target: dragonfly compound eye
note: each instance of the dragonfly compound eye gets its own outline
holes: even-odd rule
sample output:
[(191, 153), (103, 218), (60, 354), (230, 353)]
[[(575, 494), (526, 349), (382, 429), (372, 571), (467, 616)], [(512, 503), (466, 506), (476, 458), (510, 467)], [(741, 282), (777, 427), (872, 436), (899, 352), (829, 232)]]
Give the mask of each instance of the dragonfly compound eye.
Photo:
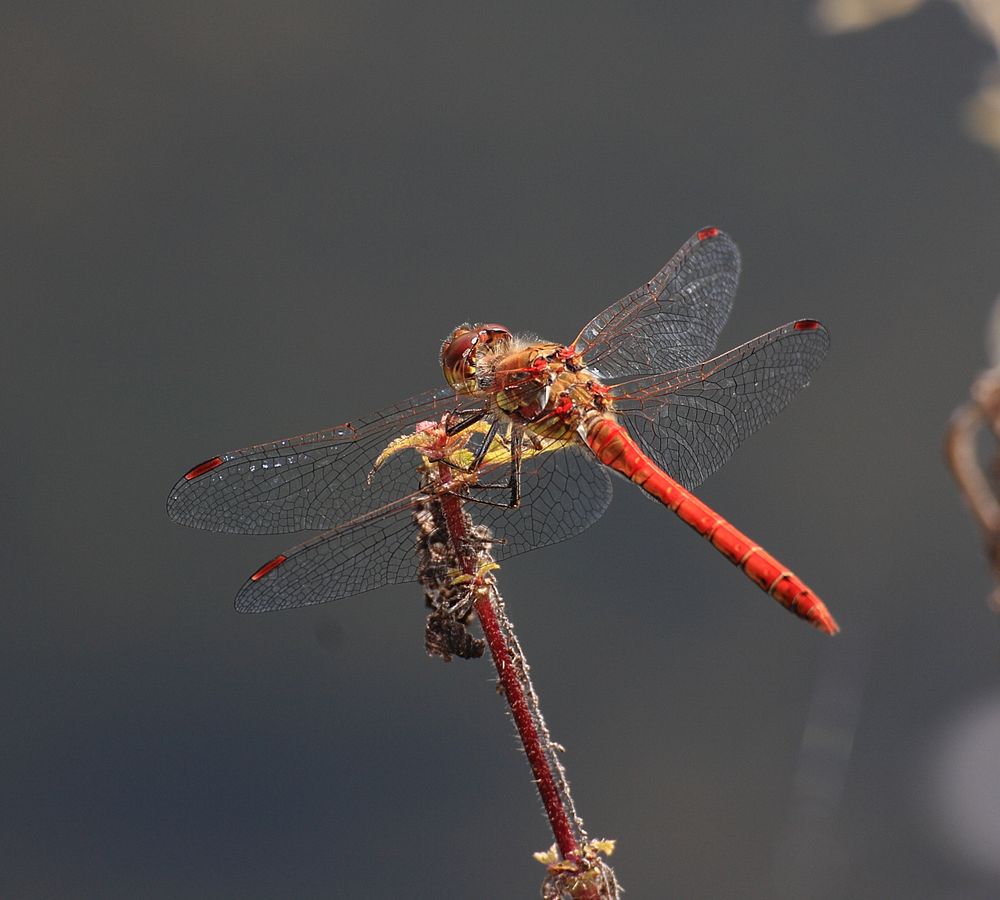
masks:
[(441, 350), (441, 364), (446, 379), (450, 385), (459, 391), (470, 392), (477, 388), (476, 376), (477, 358), (481, 351), (501, 342), (508, 342), (511, 338), (511, 332), (503, 326), (495, 324), (463, 325), (456, 328), (444, 343)]

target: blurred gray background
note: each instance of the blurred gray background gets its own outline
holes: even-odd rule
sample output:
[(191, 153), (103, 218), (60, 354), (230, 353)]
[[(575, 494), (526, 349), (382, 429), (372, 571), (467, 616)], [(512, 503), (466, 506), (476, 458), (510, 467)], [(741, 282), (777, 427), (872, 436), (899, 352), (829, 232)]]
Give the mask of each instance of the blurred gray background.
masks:
[(827, 600), (845, 632), (831, 641), (782, 611), (680, 523), (621, 481), (607, 516), (579, 539), (510, 561), (499, 575), (590, 832), (620, 841), (613, 861), (630, 898), (994, 898), (1000, 891), (1000, 627), (984, 602), (991, 585), (976, 532), (941, 461), (942, 428), (985, 359), (984, 328), (1000, 283), (1000, 164), (961, 131), (958, 110), (993, 53), (948, 3), (853, 36), (826, 37), (810, 26), (810, 6), (796, 3), (471, 4), (327, 3), (9, 4), (0, 18), (4, 463), (0, 896), (16, 898), (535, 897), (544, 870), (529, 855), (552, 842), (487, 661), (442, 663), (424, 656), (422, 595), (416, 586), (397, 586), (329, 606), (252, 618), (236, 615), (231, 600), (248, 573), (296, 539), (221, 536), (173, 526), (162, 509), (169, 487), (190, 465), (226, 449), (335, 424), (439, 383), (438, 343), (458, 321), (485, 319), (566, 341), (600, 308), (648, 278), (698, 226), (719, 224), (740, 242), (745, 272), (725, 348), (799, 315), (821, 318), (833, 333), (833, 351), (811, 386), (699, 493), (799, 573)]

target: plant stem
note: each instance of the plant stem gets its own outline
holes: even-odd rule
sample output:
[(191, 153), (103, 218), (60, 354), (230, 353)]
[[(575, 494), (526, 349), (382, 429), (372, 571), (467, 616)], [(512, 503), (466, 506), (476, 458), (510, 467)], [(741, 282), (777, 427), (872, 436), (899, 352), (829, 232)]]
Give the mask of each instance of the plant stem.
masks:
[(489, 590), (484, 590), (476, 600), (474, 608), (481, 625), (530, 766), (557, 844), (563, 858), (570, 859), (577, 855), (579, 848), (577, 837), (548, 761), (526, 694), (520, 681), (518, 670), (500, 625)]
[[(478, 589), (474, 606), (494, 661), (495, 666), (537, 786), (558, 847), (564, 858), (571, 858), (578, 853), (579, 845), (540, 739), (518, 672), (492, 602), (489, 590)], [(477, 575), (477, 557), (470, 551), (471, 543), (467, 518), (460, 498), (454, 494), (443, 493), (439, 498), (451, 544), (463, 573), (473, 580)], [(448, 477), (447, 467), (442, 462), (440, 474), (443, 480)]]
[[(550, 892), (545, 896), (568, 896), (576, 900), (596, 900), (618, 897), (618, 889), (614, 873), (592, 848), (574, 806), (565, 773), (542, 716), (538, 697), (528, 675), (528, 666), (489, 569), (493, 559), (475, 546), (481, 542), (472, 532), (472, 523), (465, 511), (462, 498), (446, 489), (435, 492), (435, 500), (439, 503), (454, 562), (469, 580), (473, 594), (473, 609), (480, 623), (547, 816), (560, 854), (570, 866), (568, 870), (550, 866)], [(439, 484), (447, 483), (450, 473), (447, 465), (441, 462), (438, 470)]]

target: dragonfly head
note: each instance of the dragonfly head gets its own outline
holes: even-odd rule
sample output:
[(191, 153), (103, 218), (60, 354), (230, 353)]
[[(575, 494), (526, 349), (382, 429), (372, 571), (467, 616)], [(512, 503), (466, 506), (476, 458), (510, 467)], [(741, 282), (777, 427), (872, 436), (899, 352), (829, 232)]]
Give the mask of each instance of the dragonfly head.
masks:
[(444, 375), (449, 384), (459, 392), (469, 393), (477, 390), (477, 359), (483, 351), (512, 340), (511, 332), (500, 324), (463, 324), (454, 330), (442, 346), (440, 357)]

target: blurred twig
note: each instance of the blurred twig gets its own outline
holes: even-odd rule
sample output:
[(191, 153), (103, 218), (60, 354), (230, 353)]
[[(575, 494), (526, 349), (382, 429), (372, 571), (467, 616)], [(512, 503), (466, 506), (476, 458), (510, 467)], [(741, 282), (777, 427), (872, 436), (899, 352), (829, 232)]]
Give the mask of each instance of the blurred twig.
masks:
[[(1000, 476), (1000, 303), (999, 299), (994, 309), (990, 338), (991, 368), (979, 375), (970, 387), (971, 400), (957, 409), (953, 415), (946, 435), (946, 452), (948, 463), (983, 534), (986, 550), (997, 586), (990, 599), (991, 608), (1000, 613), (1000, 499), (996, 490)], [(924, 5), (929, 0), (817, 0), (813, 13), (818, 27), (828, 33), (842, 33), (871, 27), (887, 20), (905, 15)], [(966, 101), (963, 110), (964, 125), (971, 136), (1000, 154), (1000, 63), (994, 62), (983, 71), (981, 89)], [(1000, 0), (951, 0), (963, 13), (975, 31), (991, 43), (1000, 61)], [(977, 441), (984, 427), (989, 427), (997, 447), (988, 473), (981, 464)]]
[[(946, 454), (950, 468), (982, 532), (986, 550), (997, 586), (991, 596), (990, 603), (994, 611), (1000, 612), (1000, 500), (997, 495), (997, 475), (1000, 471), (1000, 365), (979, 374), (972, 386), (970, 401), (958, 408), (953, 415), (946, 435)], [(992, 433), (995, 445), (990, 474), (981, 465), (977, 444), (983, 427), (988, 427)]]
[[(883, 22), (909, 14), (925, 4), (929, 0), (817, 0), (814, 10), (814, 20), (821, 30), (831, 34), (838, 34), (870, 28)], [(963, 121), (968, 134), (1000, 155), (1000, 64), (995, 62), (982, 72), (980, 89), (965, 102), (962, 113)], [(950, 0), (965, 16), (973, 29), (993, 46), (1000, 62), (1000, 0)]]

